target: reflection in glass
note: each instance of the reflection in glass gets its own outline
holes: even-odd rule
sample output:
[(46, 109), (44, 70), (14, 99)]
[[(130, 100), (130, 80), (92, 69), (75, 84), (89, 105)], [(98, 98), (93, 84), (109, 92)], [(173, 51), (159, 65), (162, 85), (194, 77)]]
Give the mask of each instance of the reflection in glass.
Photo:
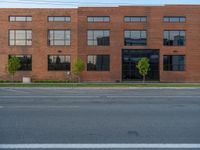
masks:
[(49, 55), (48, 58), (48, 70), (51, 71), (70, 71), (70, 56), (62, 55)]
[(90, 46), (109, 46), (110, 44), (110, 31), (108, 30), (88, 30), (87, 35), (87, 44)]
[(147, 21), (147, 17), (145, 16), (127, 16), (125, 17), (124, 18), (124, 22), (146, 22)]
[(9, 58), (13, 57), (17, 57), (20, 61), (20, 65), (21, 65), (19, 69), (17, 70), (20, 71), (31, 71), (32, 69), (32, 56), (30, 55), (9, 55)]
[(110, 21), (110, 17), (108, 16), (89, 16), (88, 18), (87, 16), (87, 21), (90, 22), (109, 22)]
[(125, 35), (124, 40), (124, 45), (127, 46), (142, 46), (147, 45), (147, 38), (146, 31), (142, 30), (128, 30), (124, 31), (124, 37)]
[(185, 31), (181, 30), (176, 30), (178, 31), (174, 30), (165, 30), (163, 34), (164, 34), (163, 37), (164, 38), (163, 41), (163, 45), (168, 46), (184, 46), (185, 44)]
[(19, 22), (31, 22), (32, 21), (32, 17), (30, 16), (9, 16), (9, 21), (12, 22), (18, 21)]
[(48, 35), (49, 33), (48, 37), (49, 45), (51, 46), (55, 45), (60, 46), (69, 46), (70, 44), (70, 30), (49, 30)]
[(163, 67), (164, 71), (184, 71), (185, 69), (185, 56), (183, 55), (165, 55), (163, 58)]
[(12, 46), (31, 46), (32, 44), (32, 30), (9, 30), (9, 45)]
[(110, 67), (110, 59), (109, 55), (90, 55), (88, 56), (87, 65), (87, 70), (90, 71), (109, 71)]
[(67, 16), (49, 16), (48, 19), (49, 22), (70, 22), (71, 21), (71, 17)]

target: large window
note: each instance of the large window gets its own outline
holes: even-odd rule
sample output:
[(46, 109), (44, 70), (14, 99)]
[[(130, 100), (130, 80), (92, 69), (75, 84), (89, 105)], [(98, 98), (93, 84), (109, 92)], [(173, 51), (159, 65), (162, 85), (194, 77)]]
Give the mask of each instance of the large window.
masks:
[(21, 65), (19, 69), (17, 70), (20, 71), (31, 71), (32, 69), (32, 56), (30, 55), (9, 55), (9, 58), (13, 57), (17, 57), (20, 61), (20, 65)]
[(147, 21), (147, 17), (145, 16), (125, 16), (124, 18), (124, 22), (146, 22)]
[(51, 71), (70, 71), (70, 56), (62, 55), (48, 55), (48, 70)]
[(163, 67), (164, 71), (184, 71), (185, 69), (185, 56), (183, 55), (165, 55), (164, 58), (163, 62), (164, 66)]
[(9, 30), (9, 45), (12, 46), (31, 46), (32, 44), (32, 30)]
[(32, 17), (30, 16), (9, 16), (9, 21), (12, 22), (31, 22), (32, 21)]
[(87, 42), (89, 46), (109, 46), (110, 44), (110, 31), (108, 30), (88, 30), (87, 37)]
[(89, 55), (87, 59), (87, 70), (90, 71), (109, 71), (110, 69), (110, 59), (109, 55)]
[(66, 16), (49, 16), (48, 19), (49, 22), (70, 22), (71, 18), (72, 17)]
[(166, 16), (163, 18), (164, 22), (178, 23), (185, 22), (186, 22), (186, 17), (180, 16), (176, 17), (178, 16)]
[(124, 33), (124, 45), (127, 46), (142, 46), (147, 45), (147, 35), (145, 30), (125, 30)]
[(70, 44), (70, 30), (49, 30), (48, 33), (48, 44), (51, 46), (69, 46)]
[(88, 16), (87, 19), (88, 22), (109, 22), (110, 21), (110, 17), (108, 16)]
[(183, 30), (165, 30), (164, 33), (163, 45), (166, 46), (184, 46), (185, 44), (185, 31)]

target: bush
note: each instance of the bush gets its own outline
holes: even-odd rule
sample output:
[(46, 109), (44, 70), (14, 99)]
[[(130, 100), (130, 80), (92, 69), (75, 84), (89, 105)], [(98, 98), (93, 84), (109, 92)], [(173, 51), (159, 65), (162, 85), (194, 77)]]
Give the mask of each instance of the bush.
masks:
[(0, 80), (0, 83), (14, 83), (12, 82), (17, 83), (21, 83), (21, 81), (17, 81), (7, 80)]
[(34, 80), (31, 82), (36, 83), (74, 83), (77, 81), (69, 80)]

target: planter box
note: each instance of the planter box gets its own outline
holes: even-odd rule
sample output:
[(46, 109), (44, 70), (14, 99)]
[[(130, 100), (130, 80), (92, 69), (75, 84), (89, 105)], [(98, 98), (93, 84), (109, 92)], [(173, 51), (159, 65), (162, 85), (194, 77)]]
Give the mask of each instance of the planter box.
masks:
[(31, 83), (31, 77), (23, 77), (22, 80), (23, 83)]

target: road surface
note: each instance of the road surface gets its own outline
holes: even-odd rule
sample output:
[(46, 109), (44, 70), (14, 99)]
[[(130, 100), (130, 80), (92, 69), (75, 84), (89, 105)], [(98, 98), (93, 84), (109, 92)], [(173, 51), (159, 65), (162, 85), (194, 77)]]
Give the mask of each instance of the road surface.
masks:
[[(200, 147), (200, 89), (68, 89), (62, 88), (58, 89), (40, 88), (0, 88), (0, 148), (3, 149), (1, 146), (17, 146), (12, 144), (35, 144), (45, 144), (49, 145), (62, 144), (69, 147), (69, 144), (97, 144), (93, 146), (107, 144), (120, 144), (145, 144), (156, 144), (155, 145), (162, 144), (189, 144), (193, 145), (192, 150), (197, 143)], [(156, 148), (152, 146), (152, 149)], [(5, 147), (5, 149), (10, 149)]]

